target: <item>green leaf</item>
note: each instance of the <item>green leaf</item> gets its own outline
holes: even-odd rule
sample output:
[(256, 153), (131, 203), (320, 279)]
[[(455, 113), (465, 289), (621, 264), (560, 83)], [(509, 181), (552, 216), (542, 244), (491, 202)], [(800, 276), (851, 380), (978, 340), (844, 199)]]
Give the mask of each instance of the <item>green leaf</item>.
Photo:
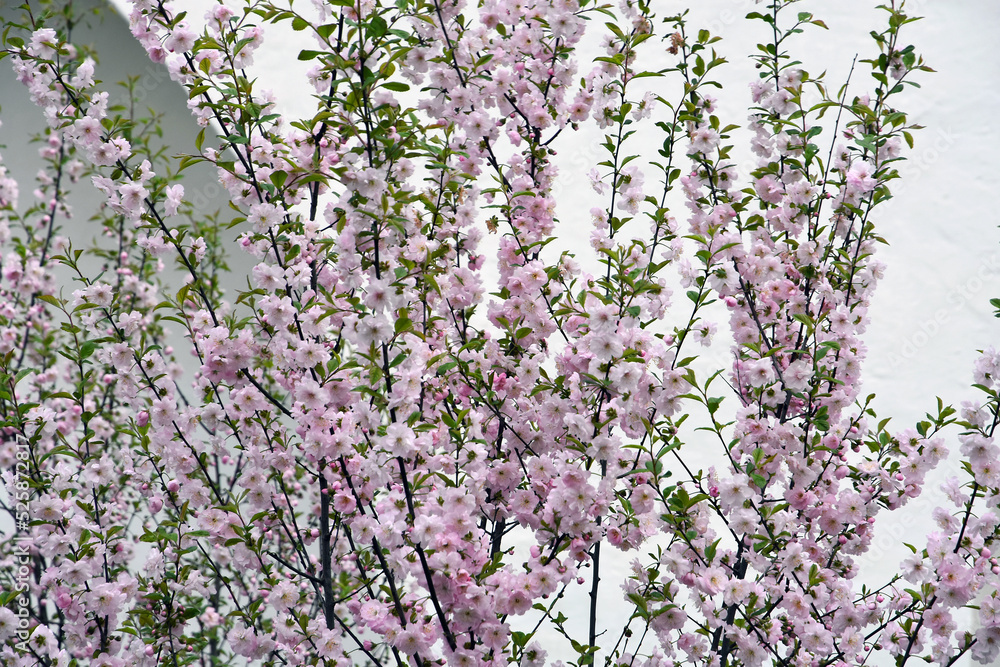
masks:
[(36, 299), (52, 305), (57, 307), (61, 307), (62, 303), (58, 299), (51, 295), (43, 294), (36, 295)]
[(388, 31), (388, 26), (385, 20), (381, 16), (377, 16), (368, 24), (368, 31), (369, 35), (377, 38), (385, 35)]
[(627, 596), (639, 610), (648, 614), (648, 601), (646, 597), (638, 593), (628, 593)]
[(705, 549), (705, 557), (708, 563), (714, 561), (718, 546), (721, 540), (719, 539), (714, 542)]
[(24, 368), (17, 373), (14, 379), (13, 384), (15, 386), (26, 376), (30, 374), (35, 372), (35, 370), (31, 368)]
[(271, 173), (270, 178), (271, 182), (279, 189), (283, 186), (288, 176), (287, 172), (283, 171), (276, 171)]
[(437, 369), (437, 374), (442, 375), (446, 373), (450, 370), (458, 365), (458, 363), (454, 361), (450, 361), (441, 365)]

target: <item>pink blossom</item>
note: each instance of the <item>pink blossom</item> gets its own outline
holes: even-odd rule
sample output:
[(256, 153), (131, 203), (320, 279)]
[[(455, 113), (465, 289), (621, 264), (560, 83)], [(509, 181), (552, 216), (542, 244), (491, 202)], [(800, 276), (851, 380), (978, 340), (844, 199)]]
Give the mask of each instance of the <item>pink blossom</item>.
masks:
[(866, 161), (857, 160), (852, 163), (846, 177), (847, 183), (850, 188), (863, 193), (871, 191), (876, 186), (877, 182), (873, 175), (874, 171), (873, 167)]

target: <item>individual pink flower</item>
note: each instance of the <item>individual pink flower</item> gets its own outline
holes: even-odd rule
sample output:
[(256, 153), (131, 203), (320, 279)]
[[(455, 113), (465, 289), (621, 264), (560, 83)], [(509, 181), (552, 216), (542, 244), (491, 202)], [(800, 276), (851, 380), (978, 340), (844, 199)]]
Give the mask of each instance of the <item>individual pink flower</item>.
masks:
[(857, 192), (866, 193), (874, 189), (877, 183), (874, 177), (874, 169), (871, 164), (863, 160), (855, 160), (851, 165), (846, 176), (847, 186)]
[(191, 51), (194, 45), (197, 35), (190, 29), (186, 23), (182, 21), (175, 26), (170, 32), (169, 36), (164, 43), (164, 47), (167, 51), (174, 52), (180, 52)]
[(282, 209), (271, 203), (261, 202), (251, 206), (247, 221), (252, 225), (255, 232), (260, 233), (264, 233), (270, 228), (280, 223), (283, 218), (284, 213)]
[(184, 197), (184, 189), (183, 185), (178, 184), (166, 187), (164, 191), (165, 193), (164, 213), (166, 216), (171, 217), (176, 215)]

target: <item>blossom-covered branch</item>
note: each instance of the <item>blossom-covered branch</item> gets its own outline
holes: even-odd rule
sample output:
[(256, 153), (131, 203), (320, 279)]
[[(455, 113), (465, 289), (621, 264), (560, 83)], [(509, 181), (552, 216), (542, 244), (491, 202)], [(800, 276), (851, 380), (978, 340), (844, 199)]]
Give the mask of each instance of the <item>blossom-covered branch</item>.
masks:
[[(21, 207), (16, 184), (0, 166), (0, 422), (0, 455), (13, 534), (0, 545), (6, 587), (0, 595), (0, 665), (542, 665), (865, 665), (875, 652), (951, 665), (966, 653), (985, 665), (1000, 655), (996, 557), (1000, 354), (987, 350), (974, 371), (984, 399), (957, 412), (943, 404), (912, 428), (893, 433), (860, 390), (869, 304), (879, 278), (877, 213), (891, 191), (916, 127), (900, 109), (902, 94), (927, 67), (904, 35), (912, 18), (901, 0), (881, 6), (885, 20), (835, 96), (795, 58), (799, 36), (827, 25), (789, 0), (762, 2), (745, 18), (762, 31), (744, 119), (721, 119), (716, 98), (726, 45), (683, 13), (668, 14), (644, 0), (602, 4), (593, 0), (329, 0), (304, 9), (274, 0), (219, 2), (199, 20), (157, 0), (136, 0), (128, 17), (133, 36), (185, 91), (199, 127), (194, 154), (171, 159), (158, 138), (158, 120), (110, 105), (89, 50), (74, 45), (72, 3), (45, 3), (5, 31), (4, 53), (47, 122), (37, 205)], [(856, 584), (860, 558), (871, 549), (875, 526), (923, 492), (928, 472), (948, 457), (946, 429), (957, 429), (964, 477), (948, 481), (934, 531), (891, 580), (874, 590)], [(309, 118), (288, 118), (253, 75), (254, 54), (277, 23), (301, 34), (317, 111)], [(196, 162), (214, 168), (231, 208), (213, 215), (193, 207), (180, 178)], [(596, 135), (586, 188), (565, 189), (558, 149)], [(64, 180), (92, 182), (104, 201), (93, 221), (71, 221)], [(558, 217), (569, 197), (594, 202), (590, 222)], [(629, 578), (615, 583), (606, 564), (618, 552), (633, 556)], [(225, 283), (234, 251), (252, 258), (252, 270)], [(980, 628), (960, 628), (954, 612), (977, 607)], [(606, 613), (613, 595), (629, 609), (619, 620)], [(177, 338), (190, 350), (190, 365), (166, 342)], [(699, 351), (723, 346), (726, 363)]]

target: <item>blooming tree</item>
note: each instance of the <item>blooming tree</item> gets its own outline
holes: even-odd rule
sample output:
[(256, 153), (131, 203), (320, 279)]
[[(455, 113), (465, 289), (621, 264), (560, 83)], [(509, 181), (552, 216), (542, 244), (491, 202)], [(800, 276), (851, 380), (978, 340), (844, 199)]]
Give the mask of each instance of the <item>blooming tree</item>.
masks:
[[(984, 352), (974, 372), (983, 400), (958, 412), (943, 405), (914, 427), (891, 433), (859, 391), (868, 305), (880, 275), (875, 209), (886, 201), (915, 127), (895, 105), (916, 74), (929, 69), (902, 37), (910, 21), (902, 0), (888, 0), (871, 48), (835, 94), (792, 57), (798, 34), (827, 27), (790, 0), (762, 1), (746, 20), (764, 28), (742, 127), (715, 115), (719, 38), (647, 0), (318, 0), (306, 8), (275, 0), (221, 1), (199, 20), (156, 0), (135, 0), (128, 18), (132, 34), (186, 91), (200, 129), (192, 155), (171, 159), (158, 143), (156, 121), (110, 103), (86, 48), (71, 43), (72, 7), (30, 5), (4, 32), (5, 57), (47, 120), (36, 203), (19, 206), (18, 186), (0, 166), (0, 453), (11, 531), (0, 544), (0, 665), (576, 665), (837, 666), (925, 660), (949, 666), (966, 654), (986, 665), (1000, 656), (1000, 599), (997, 595), (1000, 466), (993, 434), (1000, 417), (1000, 352)], [(937, 526), (892, 579), (873, 589), (855, 581), (876, 527), (918, 494), (954, 436), (960, 444), (962, 476), (948, 481)], [(277, 22), (301, 33), (318, 105), (310, 118), (282, 118), (251, 75), (255, 50)], [(586, 125), (601, 133), (590, 185), (603, 202), (590, 221), (556, 220), (557, 148)], [(190, 206), (180, 173), (195, 162), (211, 164), (228, 193), (231, 209), (214, 216)], [(95, 219), (71, 222), (66, 182), (82, 179), (104, 194)], [(697, 351), (718, 333), (708, 314), (728, 317), (726, 366), (712, 368)], [(228, 253), (248, 253), (255, 264), (235, 294), (223, 290)], [(588, 227), (592, 258), (559, 251), (558, 229), (574, 235)], [(597, 621), (609, 597), (622, 597), (630, 611), (609, 629)], [(626, 581), (608, 580), (607, 561), (617, 551), (632, 562)], [(196, 362), (188, 370), (166, 339), (179, 331)], [(977, 627), (962, 627), (962, 607), (978, 609)], [(716, 466), (694, 465), (709, 451)], [(653, 160), (641, 150), (656, 136)], [(738, 170), (740, 150), (754, 161)]]

